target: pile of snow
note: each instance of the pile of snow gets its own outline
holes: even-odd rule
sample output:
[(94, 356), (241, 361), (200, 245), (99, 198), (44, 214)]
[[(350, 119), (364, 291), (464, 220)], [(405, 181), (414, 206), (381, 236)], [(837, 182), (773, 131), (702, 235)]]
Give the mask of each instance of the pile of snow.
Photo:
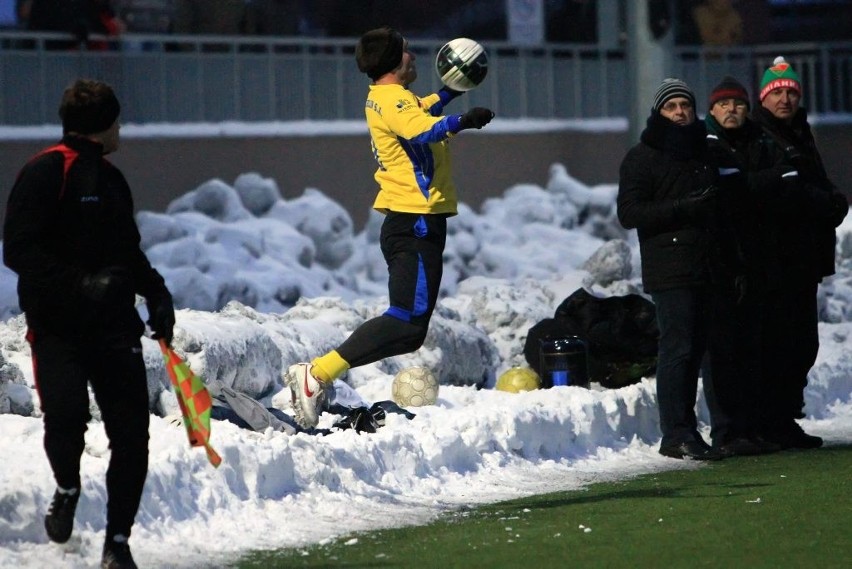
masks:
[[(150, 470), (131, 542), (139, 566), (219, 567), (250, 550), (316, 543), (352, 531), (421, 523), (452, 509), (664, 469), (697, 466), (657, 455), (659, 428), (653, 377), (619, 390), (563, 388), (516, 394), (492, 390), (495, 377), (511, 366), (524, 364), (522, 350), (527, 330), (581, 285), (602, 296), (639, 291), (638, 251), (634, 232), (624, 232), (615, 219), (615, 185), (588, 188), (554, 164), (547, 186), (518, 185), (484, 204), (479, 213), (464, 205), (450, 222), (442, 296), (424, 346), (419, 351), (352, 370), (343, 379), (367, 401), (389, 400), (392, 375), (405, 366), (421, 365), (433, 369), (441, 384), (437, 405), (414, 409), (414, 420), (391, 414), (376, 434), (336, 431), (326, 436), (247, 431), (227, 422), (214, 422), (212, 443), (224, 462), (214, 470), (202, 450), (188, 447), (185, 431), (166, 417), (177, 411), (156, 343), (143, 338), (152, 412)], [(359, 324), (386, 308), (386, 272), (377, 242), (380, 218), (374, 215), (362, 233), (354, 234), (348, 213), (316, 189), (296, 199), (283, 200), (274, 181), (246, 173), (231, 186), (215, 179), (174, 201), (165, 213), (139, 213), (144, 250), (166, 279), (178, 303), (175, 346), (197, 374), (289, 412), (279, 374), (287, 365), (313, 357), (337, 345)], [(42, 447), (42, 432), (23, 320), (15, 303), (13, 274), (2, 268), (0, 280), (0, 449), (6, 465), (0, 472), (0, 566), (85, 568), (98, 562), (104, 530), (105, 474), (109, 453), (101, 423), (91, 423), (82, 465), (84, 486), (72, 542), (62, 547), (48, 543), (41, 523), (55, 486)], [(822, 347), (806, 393), (806, 429), (834, 444), (852, 442), (852, 357), (843, 349), (852, 330), (852, 220), (841, 226), (837, 274), (820, 289)], [(325, 413), (319, 427), (329, 429), (338, 417)], [(706, 405), (698, 401), (703, 430), (707, 430)]]

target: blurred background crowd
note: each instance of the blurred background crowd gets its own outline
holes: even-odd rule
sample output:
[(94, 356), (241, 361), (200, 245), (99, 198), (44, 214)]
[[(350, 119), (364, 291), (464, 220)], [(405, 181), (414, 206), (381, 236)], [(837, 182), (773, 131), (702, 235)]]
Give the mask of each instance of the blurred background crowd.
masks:
[[(357, 37), (367, 29), (385, 24), (395, 27), (411, 38), (439, 38), (469, 36), (484, 40), (508, 40), (507, 12), (511, 2), (523, 4), (523, 0), (326, 0), (0, 0), (0, 26), (7, 29), (79, 32), (83, 26), (91, 33), (114, 35), (130, 33), (331, 37)], [(852, 0), (648, 0), (665, 13), (675, 28), (675, 42), (679, 44), (740, 45), (810, 41), (832, 41), (852, 39)], [(625, 0), (544, 0), (545, 41), (555, 43), (598, 43), (598, 17), (617, 18), (623, 31)]]

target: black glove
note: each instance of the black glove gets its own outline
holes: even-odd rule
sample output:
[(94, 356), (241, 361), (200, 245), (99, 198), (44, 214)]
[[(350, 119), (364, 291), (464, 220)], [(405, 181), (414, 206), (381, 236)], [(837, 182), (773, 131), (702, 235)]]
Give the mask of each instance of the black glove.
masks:
[(734, 279), (734, 295), (737, 305), (741, 305), (744, 301), (748, 293), (748, 283), (746, 275), (737, 275)]
[(786, 158), (789, 163), (793, 165), (796, 169), (800, 169), (803, 165), (804, 158), (800, 150), (795, 146), (792, 145), (784, 148), (784, 153)]
[(479, 107), (474, 107), (460, 117), (459, 124), (462, 130), (474, 128), (479, 129), (488, 124), (495, 115), (490, 109)]
[(673, 204), (675, 215), (684, 220), (692, 222), (702, 222), (709, 218), (714, 210), (718, 193), (718, 186), (712, 185), (694, 191), (686, 196), (676, 199)]
[(84, 276), (81, 281), (80, 288), (82, 295), (89, 300), (100, 303), (111, 303), (124, 297), (131, 298), (134, 292), (132, 286), (131, 273), (126, 269), (119, 266), (112, 266), (101, 270), (96, 273)]
[[(792, 176), (792, 177), (796, 177), (798, 173), (795, 167), (787, 163), (779, 163), (767, 170), (767, 172), (771, 172), (772, 178), (776, 181), (784, 181)], [(792, 172), (796, 172), (796, 174), (790, 175)]]
[(175, 323), (175, 313), (172, 299), (170, 295), (166, 294), (165, 296), (155, 299), (148, 299), (147, 302), (149, 314), (148, 324), (153, 332), (152, 337), (155, 339), (164, 339), (169, 346), (173, 338), (173, 331)]
[(836, 191), (831, 194), (831, 199), (833, 206), (833, 210), (831, 218), (831, 223), (836, 227), (842, 223), (849, 211), (849, 203), (845, 195), (838, 191)]

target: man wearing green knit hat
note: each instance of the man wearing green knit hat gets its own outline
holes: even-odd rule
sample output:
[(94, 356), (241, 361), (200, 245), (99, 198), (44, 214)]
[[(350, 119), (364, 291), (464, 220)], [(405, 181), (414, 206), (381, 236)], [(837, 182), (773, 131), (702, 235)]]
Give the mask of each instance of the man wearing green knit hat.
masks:
[(765, 393), (764, 437), (786, 448), (815, 448), (822, 445), (822, 438), (805, 433), (795, 420), (805, 417), (803, 392), (807, 384), (808, 373), (815, 361), (819, 349), (817, 288), (822, 278), (835, 273), (836, 229), (850, 209), (845, 196), (828, 177), (814, 139), (805, 109), (801, 107), (802, 91), (799, 76), (783, 57), (778, 57), (763, 75), (759, 95), (760, 105), (752, 113), (754, 119), (783, 151), (786, 163), (793, 168), (779, 183), (772, 208), (774, 215), (768, 229), (774, 236), (775, 246), (783, 272), (765, 296), (762, 328), (765, 333), (762, 357), (765, 375), (774, 386)]
[(789, 89), (796, 92), (801, 98), (801, 83), (798, 75), (789, 63), (781, 56), (774, 60), (773, 65), (765, 70), (760, 86), (760, 93), (759, 98), (762, 103), (769, 93), (777, 89)]

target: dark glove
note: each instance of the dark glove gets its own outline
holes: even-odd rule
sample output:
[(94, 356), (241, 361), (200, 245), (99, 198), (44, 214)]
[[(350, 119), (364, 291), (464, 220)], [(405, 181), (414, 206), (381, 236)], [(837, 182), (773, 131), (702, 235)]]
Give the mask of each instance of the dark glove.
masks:
[(96, 273), (83, 276), (80, 285), (82, 295), (89, 300), (100, 303), (110, 303), (125, 297), (129, 298), (134, 294), (130, 272), (125, 268), (118, 266), (112, 266), (101, 270)]
[(734, 280), (734, 295), (737, 305), (741, 305), (744, 301), (748, 293), (748, 283), (746, 275), (737, 275)]
[(714, 210), (718, 193), (718, 186), (712, 185), (694, 191), (686, 196), (679, 198), (674, 201), (674, 209), (675, 215), (681, 219), (692, 222), (702, 222), (709, 218)]
[[(779, 163), (769, 169), (768, 172), (771, 172), (774, 180), (777, 181), (783, 181), (793, 176), (797, 176), (798, 173), (795, 167), (789, 164), (785, 163)], [(797, 172), (794, 174), (790, 173)]]
[(474, 107), (460, 117), (459, 124), (462, 130), (474, 128), (480, 129), (489, 123), (495, 115), (490, 109), (479, 107)]
[(794, 166), (795, 168), (800, 169), (803, 164), (804, 157), (799, 149), (792, 145), (784, 148), (784, 153), (786, 158), (788, 162)]
[(788, 215), (792, 214), (794, 219), (799, 218), (804, 215), (810, 215), (817, 206), (820, 196), (818, 192), (815, 192), (813, 187), (803, 182), (803, 178), (797, 169), (788, 166), (789, 170), (779, 175), (780, 177), (780, 184), (776, 187), (780, 190), (777, 197), (781, 202), (782, 210)]
[(170, 295), (166, 294), (165, 296), (155, 299), (151, 299), (147, 300), (149, 315), (148, 324), (153, 332), (152, 337), (155, 339), (164, 339), (169, 346), (173, 338), (173, 331), (175, 323), (175, 313), (172, 299)]
[(839, 226), (842, 223), (849, 211), (849, 202), (845, 195), (844, 195), (838, 191), (834, 191), (831, 196), (831, 200), (833, 205), (833, 212), (831, 217), (831, 221), (835, 227)]

